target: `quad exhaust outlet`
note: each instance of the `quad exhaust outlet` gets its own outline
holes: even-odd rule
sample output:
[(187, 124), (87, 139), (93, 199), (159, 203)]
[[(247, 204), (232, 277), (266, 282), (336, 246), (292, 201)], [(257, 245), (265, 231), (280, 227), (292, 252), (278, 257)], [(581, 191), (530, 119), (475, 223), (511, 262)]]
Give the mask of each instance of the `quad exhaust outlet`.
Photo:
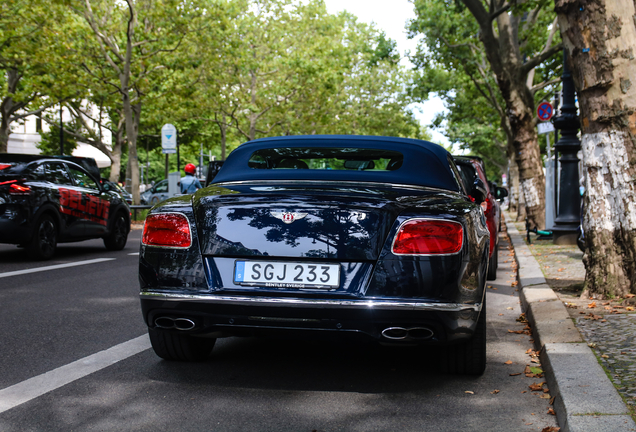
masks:
[(196, 323), (190, 319), (186, 318), (159, 317), (155, 319), (155, 326), (162, 329), (174, 329), (184, 331), (192, 330), (196, 327)]

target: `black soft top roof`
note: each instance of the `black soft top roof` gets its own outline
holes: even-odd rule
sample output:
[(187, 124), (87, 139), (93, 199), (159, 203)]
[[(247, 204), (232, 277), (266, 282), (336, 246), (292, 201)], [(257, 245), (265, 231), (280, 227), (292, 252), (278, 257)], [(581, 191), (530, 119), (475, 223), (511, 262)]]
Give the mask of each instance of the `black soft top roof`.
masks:
[(46, 155), (16, 154), (6, 153), (4, 154), (0, 154), (0, 163), (23, 164), (27, 164), (31, 162), (46, 159), (54, 160), (56, 159), (60, 159), (73, 162), (79, 165), (89, 172), (97, 180), (101, 179), (100, 172), (95, 160), (92, 158), (72, 156)]
[[(426, 141), (414, 139), (374, 136), (320, 135), (311, 135), (307, 136), (291, 136), (259, 139), (242, 144), (230, 154), (214, 180), (213, 184), (234, 181), (275, 180), (309, 180), (373, 182), (424, 186), (454, 191), (461, 191), (457, 178), (452, 169), (452, 157), (443, 147)], [(276, 148), (304, 148), (357, 148), (390, 150), (402, 153), (403, 161), (401, 168), (391, 171), (323, 170), (313, 169), (272, 170), (249, 168), (248, 162), (253, 153), (258, 150)]]

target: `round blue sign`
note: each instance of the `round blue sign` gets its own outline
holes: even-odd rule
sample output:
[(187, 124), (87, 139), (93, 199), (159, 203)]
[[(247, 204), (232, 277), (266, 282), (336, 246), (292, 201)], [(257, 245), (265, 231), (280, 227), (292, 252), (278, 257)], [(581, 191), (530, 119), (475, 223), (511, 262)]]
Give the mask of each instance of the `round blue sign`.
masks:
[(552, 105), (548, 102), (544, 102), (540, 103), (537, 109), (537, 114), (540, 120), (545, 121), (547, 121), (551, 119), (553, 115), (553, 109)]

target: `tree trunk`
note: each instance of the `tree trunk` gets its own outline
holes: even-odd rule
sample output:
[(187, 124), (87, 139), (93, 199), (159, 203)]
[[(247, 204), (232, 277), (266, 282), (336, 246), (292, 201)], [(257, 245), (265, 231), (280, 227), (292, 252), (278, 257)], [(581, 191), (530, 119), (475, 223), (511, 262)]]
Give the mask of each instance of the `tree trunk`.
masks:
[(12, 117), (16, 109), (14, 100), (11, 95), (15, 94), (21, 76), (16, 70), (10, 69), (6, 71), (7, 88), (6, 89), (7, 94), (1, 102), (0, 105), (0, 153), (8, 153), (8, 144), (9, 136), (11, 132), (10, 128), (12, 120)]
[(122, 151), (124, 139), (124, 117), (120, 115), (117, 131), (112, 148), (111, 157), (111, 171), (110, 175), (109, 180), (116, 183), (118, 183), (121, 172), (121, 161)]
[(8, 122), (6, 122), (4, 116), (0, 119), (0, 153), (8, 153), (8, 143), (10, 131), (10, 127)]
[(586, 240), (586, 252), (583, 259), (586, 269), (586, 291), (603, 297), (620, 296), (636, 291), (636, 190), (634, 182), (636, 170), (636, 62), (634, 49), (636, 45), (635, 10), (633, 0), (558, 0), (555, 5), (563, 39), (578, 96), (581, 114), (583, 166), (586, 173), (586, 192), (583, 222)]
[[(534, 125), (533, 116), (526, 111), (523, 115), (518, 118), (518, 125), (513, 122), (514, 140), (514, 145), (517, 164), (519, 169), (520, 193), (525, 204), (525, 211), (531, 228), (545, 229), (545, 176), (542, 168), (543, 166), (539, 149), (536, 130)], [(529, 107), (525, 104), (524, 108), (534, 108), (534, 103)]]

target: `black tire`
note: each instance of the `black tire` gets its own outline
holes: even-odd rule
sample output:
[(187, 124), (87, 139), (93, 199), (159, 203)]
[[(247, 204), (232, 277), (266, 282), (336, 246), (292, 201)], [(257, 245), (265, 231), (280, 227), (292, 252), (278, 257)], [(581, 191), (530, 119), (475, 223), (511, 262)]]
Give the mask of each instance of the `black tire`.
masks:
[(461, 344), (446, 347), (446, 368), (449, 373), (467, 375), (482, 375), (486, 366), (486, 348), (487, 344), (486, 331), (486, 302), (484, 296), (484, 301), (474, 334), (470, 340)]
[(492, 257), (490, 257), (489, 262), (487, 276), (487, 280), (494, 280), (497, 278), (498, 256), (498, 243), (496, 243), (494, 251)]
[(39, 260), (48, 260), (54, 255), (57, 245), (58, 231), (57, 226), (53, 218), (49, 215), (44, 214), (40, 217), (35, 226), (31, 241), (26, 245), (28, 253), (32, 259)]
[(118, 251), (123, 249), (127, 243), (128, 229), (126, 219), (123, 214), (120, 212), (116, 214), (111, 226), (111, 230), (109, 234), (105, 237), (103, 239), (105, 246), (108, 250)]
[(173, 333), (156, 329), (149, 328), (148, 331), (152, 347), (158, 357), (171, 361), (188, 361), (193, 362), (205, 360), (211, 352), (216, 342), (216, 338), (199, 338), (185, 334)]

